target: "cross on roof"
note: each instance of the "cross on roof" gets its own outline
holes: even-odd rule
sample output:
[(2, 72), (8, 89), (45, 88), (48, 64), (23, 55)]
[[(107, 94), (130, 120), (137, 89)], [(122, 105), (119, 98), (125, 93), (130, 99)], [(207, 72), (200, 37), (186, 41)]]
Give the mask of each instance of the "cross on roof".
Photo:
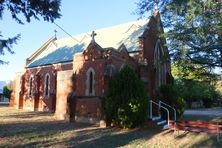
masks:
[(154, 0), (154, 12), (156, 11), (160, 11), (158, 9), (158, 0)]
[(56, 36), (57, 30), (55, 28), (54, 32), (55, 38)]
[(92, 40), (94, 43), (95, 40), (95, 36), (98, 35), (94, 32), (96, 31), (92, 31), (91, 38), (92, 36)]

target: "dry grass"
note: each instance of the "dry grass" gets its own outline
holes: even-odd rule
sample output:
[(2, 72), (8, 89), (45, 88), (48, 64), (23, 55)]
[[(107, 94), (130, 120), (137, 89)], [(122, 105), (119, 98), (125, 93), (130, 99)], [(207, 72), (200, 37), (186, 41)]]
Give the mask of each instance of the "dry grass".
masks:
[(5, 106), (0, 106), (0, 147), (107, 147), (160, 147), (168, 147), (172, 148), (175, 147), (198, 147), (202, 146), (207, 147), (221, 147), (222, 142), (218, 143), (216, 141), (216, 136), (210, 137), (204, 134), (196, 134), (180, 131), (178, 135), (174, 138), (173, 133), (171, 130), (162, 131), (158, 129), (141, 129), (125, 130), (121, 130), (117, 128), (99, 128), (95, 126), (85, 124), (75, 123), (70, 123), (62, 121), (57, 121), (53, 119), (53, 114), (45, 113), (37, 113), (20, 110)]

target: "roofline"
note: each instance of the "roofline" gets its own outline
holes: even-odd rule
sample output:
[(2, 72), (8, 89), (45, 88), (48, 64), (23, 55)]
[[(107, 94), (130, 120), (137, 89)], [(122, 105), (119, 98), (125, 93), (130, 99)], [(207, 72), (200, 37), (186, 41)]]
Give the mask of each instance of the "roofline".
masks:
[(31, 56), (26, 59), (28, 61), (30, 61), (42, 52), (44, 48), (48, 45), (53, 41), (57, 39), (56, 36), (53, 36), (48, 40), (39, 48), (38, 49), (38, 50), (34, 52)]
[(69, 61), (58, 62), (46, 64), (41, 65), (31, 66), (30, 67), (28, 66), (25, 67), (26, 69), (29, 68), (27, 69), (32, 68), (36, 68), (40, 66), (49, 66), (55, 64), (59, 64), (59, 63), (63, 64), (68, 63), (66, 64), (73, 62), (73, 60), (67, 60)]

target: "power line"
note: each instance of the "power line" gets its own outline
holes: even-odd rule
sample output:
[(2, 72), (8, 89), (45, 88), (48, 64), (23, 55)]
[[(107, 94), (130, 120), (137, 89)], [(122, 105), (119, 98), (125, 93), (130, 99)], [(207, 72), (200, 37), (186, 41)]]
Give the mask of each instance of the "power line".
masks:
[(76, 39), (70, 34), (66, 31), (60, 26), (54, 22), (53, 22), (55, 25), (68, 35), (74, 40), (78, 42), (80, 42)]

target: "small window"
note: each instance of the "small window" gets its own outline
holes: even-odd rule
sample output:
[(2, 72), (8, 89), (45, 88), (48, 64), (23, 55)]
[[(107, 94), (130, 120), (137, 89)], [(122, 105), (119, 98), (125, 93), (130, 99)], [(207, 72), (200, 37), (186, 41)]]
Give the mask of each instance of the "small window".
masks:
[(94, 84), (95, 86), (95, 81), (94, 76), (95, 78), (95, 72), (93, 68), (89, 68), (86, 73), (86, 84), (85, 95), (90, 96), (96, 95), (95, 94), (95, 87)]
[(89, 83), (89, 94), (92, 94), (93, 90), (93, 74), (91, 70), (90, 74)]
[(46, 74), (45, 79), (45, 84), (44, 95), (45, 97), (49, 97), (50, 81), (50, 77), (49, 74)]
[(29, 80), (29, 88), (28, 95), (31, 96), (32, 96), (33, 91), (32, 93), (33, 89), (33, 77), (31, 76)]

